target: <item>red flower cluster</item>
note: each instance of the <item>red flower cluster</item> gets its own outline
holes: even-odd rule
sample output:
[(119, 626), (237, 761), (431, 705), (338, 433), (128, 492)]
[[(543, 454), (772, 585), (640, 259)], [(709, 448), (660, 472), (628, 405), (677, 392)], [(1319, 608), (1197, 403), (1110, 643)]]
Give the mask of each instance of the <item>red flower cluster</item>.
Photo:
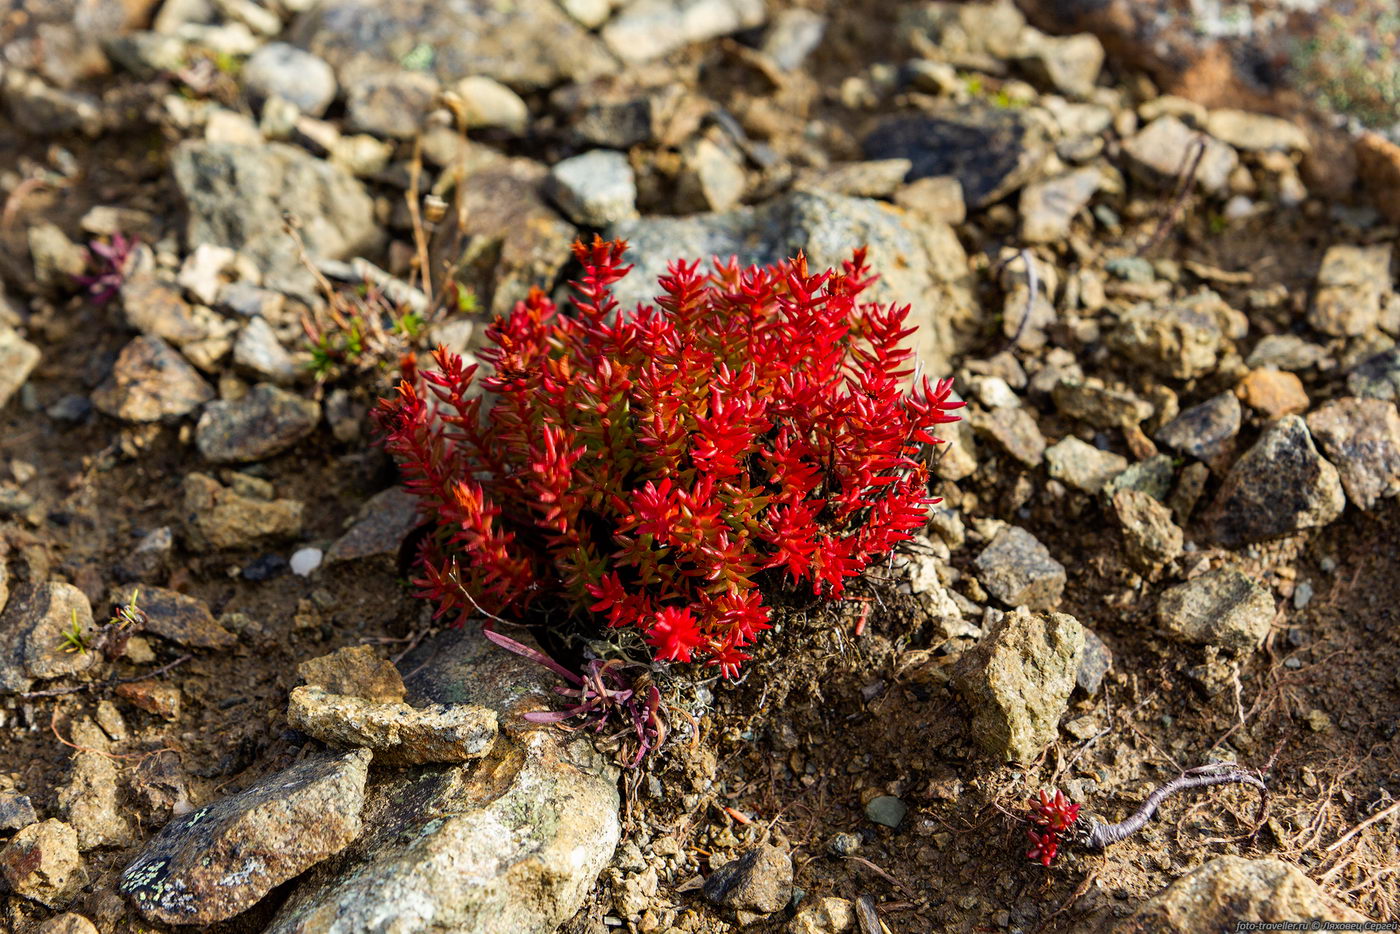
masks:
[(1053, 796), (1041, 789), (1036, 798), (1031, 798), (1029, 819), (1036, 829), (1027, 829), (1027, 835), (1033, 845), (1027, 853), (1029, 859), (1040, 862), (1048, 867), (1058, 853), (1061, 837), (1068, 832), (1077, 820), (1081, 805), (1070, 803), (1060, 790), (1056, 790)]
[(956, 420), (949, 379), (904, 392), (908, 308), (861, 302), (860, 295), (872, 281), (862, 249), (838, 272), (810, 273), (802, 256), (767, 268), (741, 268), (734, 258), (703, 273), (697, 263), (672, 263), (656, 303), (622, 315), (610, 287), (626, 274), (624, 242), (596, 240), (573, 249), (584, 271), (567, 315), (538, 289), (490, 327), (483, 357), (493, 372), (481, 381), (494, 403), (470, 391), (476, 368), (440, 348), (435, 369), (419, 369), (409, 360), (397, 396), (380, 403), (387, 444), (436, 530), (423, 545), (420, 590), (459, 624), (477, 610), (518, 610), (542, 593), (559, 593), (576, 612), (592, 611), (611, 627), (638, 627), (660, 660), (704, 661), (732, 678), (749, 655), (743, 650), (771, 623), (755, 578), (773, 568), (827, 596), (927, 521), (930, 452), (936, 426)]

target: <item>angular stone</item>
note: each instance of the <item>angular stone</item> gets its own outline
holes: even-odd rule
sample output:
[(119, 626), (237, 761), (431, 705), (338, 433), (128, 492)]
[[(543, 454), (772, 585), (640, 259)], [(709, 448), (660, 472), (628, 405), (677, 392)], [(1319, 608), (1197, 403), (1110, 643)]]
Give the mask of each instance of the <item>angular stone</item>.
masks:
[(7, 324), (0, 322), (0, 409), (3, 409), (9, 400), (27, 380), (41, 358), (41, 352), (36, 346), (20, 337), (18, 333)]
[(934, 113), (886, 118), (862, 142), (866, 157), (872, 159), (907, 158), (912, 164), (907, 182), (931, 176), (954, 176), (960, 181), (967, 204), (978, 209), (1000, 200), (1034, 178), (1049, 152), (1049, 144), (1040, 126), (1017, 112), (978, 105), (944, 109)]
[(137, 605), (144, 615), (144, 621), (140, 625), (140, 631), (156, 635), (185, 647), (217, 650), (229, 648), (237, 643), (237, 637), (216, 622), (208, 606), (203, 600), (166, 588), (148, 585), (115, 589), (108, 597), (113, 606), (126, 605), (135, 596)]
[(30, 796), (7, 792), (0, 794), (0, 831), (8, 831), (17, 830), (36, 822), (37, 818)]
[(1099, 378), (1091, 377), (1087, 379), (1063, 379), (1056, 384), (1051, 394), (1057, 408), (1066, 416), (1098, 428), (1110, 429), (1115, 428), (1127, 429), (1134, 428), (1154, 413), (1154, 406), (1129, 390), (1108, 387)]
[(1129, 361), (1143, 365), (1159, 375), (1176, 379), (1190, 379), (1208, 374), (1216, 368), (1225, 338), (1215, 315), (1194, 303), (1180, 302), (1163, 307), (1144, 304), (1136, 306), (1123, 315), (1108, 339), (1109, 346), (1125, 356)]
[(1232, 568), (1212, 571), (1162, 592), (1156, 611), (1158, 623), (1172, 639), (1186, 643), (1215, 646), (1233, 654), (1244, 654), (1256, 649), (1267, 635), (1275, 615), (1275, 604), (1271, 593), (1252, 579)]
[(1031, 534), (1018, 526), (1006, 526), (979, 555), (975, 561), (979, 581), (995, 597), (1010, 607), (1026, 606), (1033, 610), (1051, 609), (1059, 603), (1067, 579), (1064, 566), (1052, 558), (1048, 550)]
[(1217, 193), (1226, 190), (1229, 178), (1239, 162), (1237, 154), (1230, 146), (1192, 129), (1176, 117), (1163, 115), (1123, 143), (1123, 151), (1133, 169), (1149, 181), (1170, 187), (1195, 158), (1197, 140), (1204, 144), (1195, 175), (1195, 183), (1208, 192)]
[(68, 651), (71, 645), (65, 636), (75, 629), (84, 644), (90, 645), (97, 633), (89, 602), (81, 590), (67, 583), (50, 582), (38, 585), (23, 584), (15, 588), (0, 615), (0, 692), (15, 693), (28, 690), (35, 679), (52, 679), (86, 671), (98, 663), (98, 653), (89, 649)]
[(1048, 180), (1027, 185), (1020, 195), (1021, 237), (1026, 243), (1055, 243), (1069, 236), (1072, 221), (1099, 189), (1103, 182), (1103, 174), (1097, 167), (1089, 166)]
[(218, 400), (207, 405), (197, 424), (195, 437), (196, 445), (204, 458), (215, 463), (246, 463), (265, 459), (286, 450), (313, 432), (320, 420), (321, 412), (318, 403), (269, 384), (257, 384), (247, 395), (235, 400)]
[(792, 898), (793, 868), (790, 854), (784, 849), (770, 845), (761, 845), (746, 852), (739, 857), (717, 868), (704, 883), (703, 893), (711, 903), (732, 909), (767, 914), (782, 910)]
[(1231, 469), (1205, 519), (1218, 541), (1231, 547), (1327, 525), (1340, 515), (1345, 505), (1345, 496), (1337, 468), (1319, 454), (1302, 418), (1291, 414), (1268, 426), (1253, 447), (1243, 454)]
[(417, 498), (401, 487), (392, 487), (374, 495), (366, 503), (350, 528), (333, 543), (326, 553), (327, 562), (332, 563), (374, 556), (397, 555), (404, 539), (421, 522), (417, 511)]
[(1182, 551), (1184, 544), (1184, 533), (1172, 520), (1171, 511), (1157, 499), (1141, 491), (1124, 489), (1115, 493), (1111, 501), (1115, 513), (1123, 528), (1128, 560), (1140, 571), (1150, 573), (1176, 558)]
[(856, 930), (856, 919), (852, 903), (846, 899), (828, 896), (818, 898), (811, 902), (804, 902), (786, 929), (787, 934), (842, 934)]
[(1242, 408), (1236, 394), (1225, 392), (1185, 410), (1156, 433), (1155, 440), (1173, 450), (1207, 462), (1226, 456), (1232, 451), (1242, 423)]
[(295, 381), (299, 371), (291, 355), (281, 343), (266, 320), (261, 317), (254, 317), (244, 325), (233, 345), (233, 359), (235, 364), (251, 372), (258, 377), (282, 384), (288, 384)]
[(367, 645), (344, 647), (328, 655), (308, 660), (298, 665), (297, 671), (302, 680), (331, 694), (347, 695), (381, 703), (398, 703), (404, 700), (405, 688), (398, 670)]
[(133, 829), (126, 816), (128, 810), (121, 801), (116, 764), (107, 754), (109, 743), (103, 731), (88, 717), (73, 720), (70, 732), (72, 742), (80, 748), (73, 751), (72, 768), (64, 783), (58, 789), (57, 802), (60, 812), (75, 831), (79, 850), (86, 851), (94, 848), (129, 845), (133, 840)]
[[(723, 212), (734, 208), (744, 196), (748, 184), (742, 156), (733, 145), (723, 145), (707, 137), (700, 137), (688, 143), (683, 151), (683, 168), (677, 183), (677, 204), (684, 210)], [(795, 185), (796, 190), (807, 190)]]
[(360, 834), (365, 781), (371, 754), (366, 749), (346, 753), (313, 756), (285, 771), (270, 776), (240, 792), (170, 821), (123, 873), (118, 888), (148, 920), (175, 924), (207, 924), (233, 917), (262, 899), (273, 888), (347, 847)]
[(81, 858), (78, 851), (77, 836), (72, 827), (57, 820), (50, 819), (27, 827), (17, 833), (0, 851), (0, 873), (15, 893), (54, 908), (66, 904), (81, 884)]
[(973, 413), (968, 416), (968, 422), (976, 432), (989, 438), (1019, 462), (1028, 467), (1037, 467), (1044, 458), (1046, 443), (1034, 416), (1028, 408), (995, 409), (986, 413)]
[(1364, 510), (1371, 510), (1380, 499), (1400, 494), (1400, 416), (1394, 403), (1382, 400), (1347, 397), (1329, 402), (1307, 416), (1307, 426), (1327, 457), (1338, 469), (1348, 500)]
[(1391, 348), (1368, 359), (1352, 371), (1347, 377), (1347, 388), (1353, 396), (1393, 401), (1400, 405), (1400, 348)]
[(1379, 133), (1367, 131), (1359, 135), (1354, 146), (1358, 172), (1370, 197), (1374, 199), (1377, 209), (1392, 223), (1400, 223), (1400, 147)]
[(1126, 458), (1113, 452), (1101, 450), (1073, 436), (1068, 436), (1045, 451), (1045, 459), (1049, 475), (1075, 488), (1096, 495), (1109, 480), (1127, 468), (1128, 462)]
[(263, 101), (276, 96), (295, 104), (300, 113), (319, 118), (334, 100), (338, 89), (333, 69), (323, 60), (290, 44), (279, 42), (271, 42), (261, 47), (246, 60), (239, 74), (245, 90), (254, 100)]
[(92, 394), (92, 402), (101, 412), (126, 421), (137, 422), (171, 421), (188, 414), (214, 397), (213, 389), (179, 353), (159, 337), (141, 336), (128, 343), (119, 354), (111, 374)]
[(550, 191), (554, 199), (571, 220), (582, 226), (602, 227), (637, 216), (635, 179), (626, 155), (619, 152), (599, 149), (566, 159), (556, 164), (550, 171)]
[(1113, 927), (1112, 934), (1196, 934), (1204, 931), (1233, 930), (1242, 918), (1258, 924), (1297, 925), (1303, 918), (1308, 923), (1334, 922), (1363, 923), (1366, 917), (1343, 905), (1294, 866), (1278, 860), (1220, 856), (1181, 877), (1139, 907), (1133, 915)]
[(116, 694), (139, 709), (160, 717), (168, 721), (174, 721), (179, 719), (181, 707), (181, 692), (176, 685), (150, 681), (142, 681), (120, 684), (116, 689)]
[(203, 474), (191, 473), (186, 476), (183, 487), (186, 524), (197, 547), (219, 549), (244, 547), (273, 536), (293, 536), (301, 530), (304, 505), (301, 501), (281, 500), (245, 495), (234, 489), (226, 488), (213, 478)]
[(880, 198), (890, 198), (898, 189), (912, 166), (907, 158), (870, 161), (839, 163), (823, 168), (811, 168), (800, 171), (792, 186), (795, 190), (816, 191), (825, 191), (832, 194), (855, 197)]
[(410, 139), (423, 131), (428, 113), (435, 103), (440, 90), (438, 81), (430, 75), (415, 71), (394, 70), (364, 76), (349, 85), (346, 94), (346, 123), (349, 130), (380, 138)]
[(1096, 696), (1107, 673), (1112, 668), (1112, 653), (1100, 637), (1092, 630), (1084, 627), (1085, 645), (1076, 672), (1076, 688), (1089, 697)]
[(1087, 96), (1093, 92), (1105, 58), (1105, 50), (1099, 39), (1088, 32), (1066, 36), (1050, 36), (1028, 29), (1021, 36), (1018, 60), (1033, 78), (1048, 84), (1060, 93), (1081, 97)]
[(488, 754), (498, 730), (495, 711), (472, 705), (434, 705), (424, 708), (415, 708), (403, 703), (382, 703), (347, 695), (329, 693), (318, 687), (304, 685), (293, 689), (289, 698), (288, 720), (294, 727), (335, 747), (365, 747), (374, 750), (376, 761), (396, 766), (430, 763), (454, 763), (478, 759)]
[(1074, 617), (1058, 613), (1032, 613), (1018, 610), (1006, 615), (996, 628), (955, 664), (954, 685), (972, 712), (972, 737), (979, 747), (999, 760), (1025, 765), (1041, 753), (1058, 736), (1058, 723), (1068, 707), (1084, 645), (1084, 629)]
[(1306, 133), (1300, 126), (1286, 120), (1264, 114), (1229, 108), (1221, 108), (1209, 112), (1205, 122), (1205, 130), (1213, 137), (1237, 149), (1244, 151), (1281, 150), (1306, 151), (1311, 148)]
[(254, 146), (187, 141), (176, 148), (172, 161), (175, 180), (189, 208), (188, 243), (208, 243), (233, 248), (254, 263), (262, 273), (264, 286), (296, 292), (310, 292), (314, 278), (302, 265), (292, 240), (284, 230), (284, 212), (296, 216), (307, 252), (314, 259), (344, 259), (369, 247), (378, 235), (371, 199), (361, 184), (346, 171), (289, 145), (274, 143)]
[(35, 928), (33, 934), (98, 934), (98, 930), (92, 922), (82, 915), (70, 912), (54, 916)]
[(1257, 369), (1247, 373), (1236, 388), (1236, 393), (1244, 404), (1270, 418), (1276, 418), (1289, 414), (1301, 414), (1307, 410), (1310, 403), (1300, 379), (1294, 373), (1272, 369)]
[(404, 660), (404, 668), (417, 671), (408, 681), (413, 702), (480, 705), (497, 711), (503, 732), (489, 757), (474, 764), (419, 768), (388, 774), (371, 790), (365, 812), (366, 832), (358, 843), (301, 882), (264, 934), (295, 934), (313, 930), (336, 934), (373, 930), (387, 917), (404, 930), (449, 930), (462, 934), (549, 934), (576, 912), (619, 839), (617, 772), (585, 738), (520, 721), (519, 714), (548, 707), (553, 678), (536, 664), (497, 649), (475, 631), (455, 630), (445, 633)]

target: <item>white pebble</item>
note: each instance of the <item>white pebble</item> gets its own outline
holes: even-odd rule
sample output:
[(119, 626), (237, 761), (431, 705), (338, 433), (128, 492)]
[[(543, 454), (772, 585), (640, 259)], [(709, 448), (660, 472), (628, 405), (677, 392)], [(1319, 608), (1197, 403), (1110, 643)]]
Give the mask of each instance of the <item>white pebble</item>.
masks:
[(321, 549), (312, 547), (304, 547), (293, 553), (290, 559), (290, 566), (293, 573), (304, 577), (308, 576), (321, 565), (323, 558), (323, 553)]

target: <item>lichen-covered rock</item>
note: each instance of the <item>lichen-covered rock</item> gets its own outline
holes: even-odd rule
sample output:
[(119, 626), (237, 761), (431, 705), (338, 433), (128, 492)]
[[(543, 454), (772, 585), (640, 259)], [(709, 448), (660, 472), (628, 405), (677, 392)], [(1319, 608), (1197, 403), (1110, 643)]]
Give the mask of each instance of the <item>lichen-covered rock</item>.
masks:
[(209, 404), (201, 415), (196, 428), (196, 444), (203, 458), (215, 463), (243, 463), (261, 460), (286, 450), (315, 430), (321, 416), (320, 404), (270, 384), (258, 384), (245, 396), (232, 400), (220, 400)]
[(1307, 416), (1306, 421), (1311, 434), (1321, 445), (1327, 457), (1338, 469), (1343, 487), (1349, 500), (1363, 510), (1371, 510), (1380, 499), (1400, 494), (1400, 416), (1395, 403), (1386, 400), (1347, 397), (1329, 402)]
[(268, 537), (294, 535), (301, 529), (304, 504), (299, 501), (271, 498), (270, 484), (265, 489), (257, 484), (244, 484), (246, 492), (224, 486), (208, 475), (192, 472), (185, 477), (183, 492), (186, 525), (197, 548), (232, 548), (248, 546)]
[(498, 730), (495, 711), (473, 705), (434, 705), (418, 709), (405, 703), (377, 702), (353, 696), (330, 693), (318, 687), (303, 685), (292, 690), (289, 701), (288, 720), (294, 727), (331, 745), (342, 747), (365, 747), (374, 750), (376, 761), (397, 766), (430, 763), (462, 762), (480, 758), (489, 752)]
[(35, 679), (49, 679), (80, 673), (93, 667), (98, 661), (98, 653), (79, 646), (90, 645), (97, 632), (88, 598), (77, 588), (64, 582), (50, 582), (38, 585), (22, 585), (15, 588), (0, 615), (0, 692), (19, 692), (27, 690)]
[(1136, 490), (1124, 489), (1115, 493), (1111, 501), (1114, 512), (1122, 526), (1129, 561), (1140, 571), (1148, 573), (1156, 570), (1179, 555), (1184, 547), (1184, 532), (1173, 522), (1170, 509), (1149, 494)]
[(72, 897), (81, 883), (81, 858), (78, 850), (77, 835), (72, 827), (60, 821), (51, 819), (22, 828), (0, 851), (0, 874), (15, 893), (51, 907), (60, 907)]
[(1205, 931), (1234, 930), (1241, 921), (1264, 923), (1365, 922), (1367, 918), (1337, 902), (1297, 868), (1279, 860), (1221, 856), (1178, 879), (1139, 907), (1135, 913), (1113, 928), (1113, 934), (1197, 934)]
[(477, 632), (462, 630), (445, 633), (403, 660), (412, 702), (477, 705), (496, 711), (503, 731), (487, 758), (472, 763), (411, 769), (385, 776), (368, 794), (364, 836), (341, 855), (317, 868), (302, 882), (267, 929), (266, 934), (350, 934), (383, 928), (390, 918), (397, 931), (452, 931), (458, 934), (550, 934), (577, 910), (619, 840), (617, 771), (587, 738), (524, 722), (519, 714), (549, 706), (551, 676), (537, 665), (494, 647)]
[(1231, 469), (1205, 519), (1219, 542), (1232, 547), (1326, 525), (1341, 515), (1346, 501), (1338, 469), (1319, 454), (1302, 418), (1291, 414), (1270, 425), (1250, 449), (1243, 454)]
[(714, 904), (738, 910), (767, 914), (781, 910), (791, 900), (793, 879), (793, 865), (789, 852), (779, 847), (765, 844), (749, 850), (737, 858), (715, 869), (703, 885), (705, 897)]
[(1011, 607), (1024, 606), (1034, 610), (1051, 609), (1059, 603), (1066, 580), (1065, 569), (1033, 535), (1018, 526), (1008, 526), (999, 533), (979, 555), (974, 563), (981, 583), (994, 596)]
[(147, 919), (173, 924), (209, 924), (235, 916), (262, 899), (272, 889), (346, 847), (360, 834), (364, 789), (370, 757), (366, 749), (340, 754), (313, 756), (285, 771), (269, 776), (241, 792), (171, 820), (124, 871), (118, 888)]
[(1007, 614), (997, 628), (957, 663), (954, 684), (973, 714), (972, 737), (979, 747), (996, 759), (1025, 764), (1039, 755), (1057, 736), (1059, 720), (1068, 707), (1085, 642), (1084, 629), (1075, 618), (1066, 614), (1017, 611)]
[(1160, 596), (1156, 612), (1158, 622), (1171, 638), (1188, 643), (1215, 646), (1234, 654), (1248, 653), (1260, 645), (1268, 633), (1275, 614), (1274, 600), (1269, 591), (1250, 578), (1234, 569), (1219, 569), (1168, 589)]
[(390, 662), (380, 656), (368, 645), (344, 647), (331, 654), (308, 660), (298, 665), (298, 675), (308, 684), (322, 689), (331, 694), (347, 695), (381, 703), (398, 703), (404, 700), (406, 690), (400, 673)]

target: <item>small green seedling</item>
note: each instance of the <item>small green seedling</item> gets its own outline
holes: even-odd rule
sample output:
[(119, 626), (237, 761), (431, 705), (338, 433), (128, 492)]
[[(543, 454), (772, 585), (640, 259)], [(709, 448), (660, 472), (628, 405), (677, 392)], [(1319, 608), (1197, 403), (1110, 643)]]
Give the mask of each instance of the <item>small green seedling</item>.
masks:
[(63, 650), (67, 653), (85, 654), (89, 646), (88, 639), (79, 621), (76, 607), (72, 612), (72, 620), (70, 628), (63, 633), (62, 640)]

